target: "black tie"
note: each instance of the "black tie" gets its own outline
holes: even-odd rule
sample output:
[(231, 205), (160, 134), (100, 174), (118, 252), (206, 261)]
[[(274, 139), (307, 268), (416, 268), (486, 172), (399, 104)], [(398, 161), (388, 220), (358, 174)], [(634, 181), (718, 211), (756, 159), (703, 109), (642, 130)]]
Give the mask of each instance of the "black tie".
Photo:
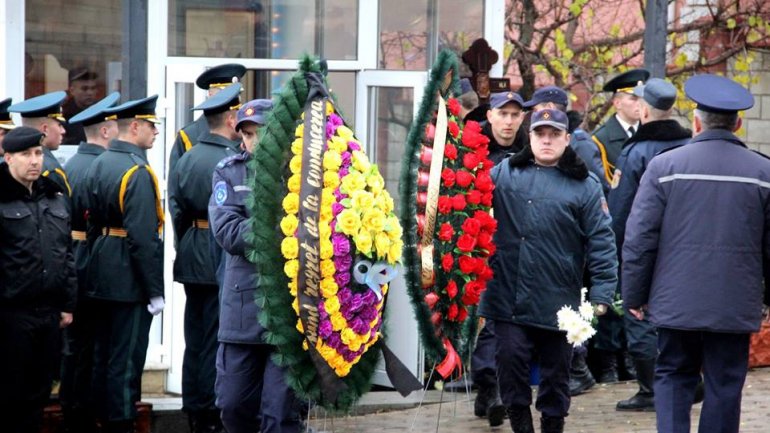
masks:
[(635, 132), (635, 130), (633, 126), (629, 126), (628, 129), (629, 134), (630, 132), (630, 136), (633, 136)]

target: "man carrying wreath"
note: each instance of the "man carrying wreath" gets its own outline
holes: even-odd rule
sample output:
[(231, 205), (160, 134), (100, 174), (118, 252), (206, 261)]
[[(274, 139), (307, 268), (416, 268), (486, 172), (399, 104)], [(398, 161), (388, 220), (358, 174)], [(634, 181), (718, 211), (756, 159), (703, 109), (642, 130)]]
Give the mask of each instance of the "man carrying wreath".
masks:
[(590, 172), (569, 146), (568, 121), (565, 113), (552, 109), (544, 109), (533, 113), (529, 131), (531, 144), (493, 168), (490, 175), (495, 183), (493, 205), (499, 226), (494, 238), (497, 250), (489, 262), (495, 274), (482, 297), (480, 315), (494, 321), (497, 340), (496, 361), (500, 394), (515, 433), (534, 432), (530, 408), (532, 395), (529, 383), (529, 366), (535, 352), (539, 355), (541, 378), (536, 407), (542, 414), (541, 425), (543, 433), (562, 433), (570, 405), (569, 370), (572, 349), (563, 332), (558, 330), (556, 312), (565, 305), (575, 308), (580, 304), (583, 269), (586, 263), (592, 284), (588, 299), (597, 306), (597, 314), (603, 314), (611, 302), (617, 280), (617, 263), (614, 236), (610, 227), (610, 217), (598, 178)]

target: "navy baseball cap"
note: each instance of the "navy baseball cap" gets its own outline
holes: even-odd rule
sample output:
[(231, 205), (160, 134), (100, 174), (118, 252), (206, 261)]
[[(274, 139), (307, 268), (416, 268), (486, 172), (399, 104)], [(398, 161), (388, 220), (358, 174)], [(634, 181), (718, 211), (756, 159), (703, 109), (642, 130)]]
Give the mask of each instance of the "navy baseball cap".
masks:
[(674, 104), (676, 100), (676, 89), (671, 83), (659, 78), (651, 78), (646, 83), (637, 85), (634, 89), (633, 94), (641, 98), (651, 106), (661, 110), (669, 110)]
[(37, 118), (46, 117), (55, 119), (61, 122), (65, 121), (62, 112), (61, 104), (66, 97), (66, 92), (62, 91), (56, 91), (31, 98), (13, 105), (8, 108), (8, 112), (17, 112), (24, 118)]
[(20, 152), (33, 147), (42, 145), (42, 140), (46, 135), (36, 129), (29, 127), (20, 126), (8, 132), (5, 136), (2, 146), (5, 152), (10, 153)]
[(567, 131), (569, 123), (567, 116), (564, 112), (554, 109), (544, 109), (533, 112), (529, 131), (534, 131), (537, 127), (544, 126), (550, 126), (560, 130)]
[(109, 108), (105, 110), (106, 117), (105, 120), (130, 119), (141, 119), (156, 124), (162, 123), (157, 117), (155, 112), (158, 95), (154, 95), (138, 100), (128, 101), (118, 106)]
[(4, 100), (0, 101), (0, 129), (9, 130), (13, 129), (16, 127), (13, 122), (8, 111), (8, 107), (12, 104), (12, 98), (7, 98)]
[(193, 110), (203, 110), (205, 115), (210, 115), (241, 108), (240, 97), (239, 98), (242, 86), (240, 83), (234, 83), (226, 87), (216, 94), (192, 109)]
[(646, 82), (650, 76), (650, 72), (645, 69), (633, 69), (620, 74), (616, 76), (605, 84), (603, 87), (603, 91), (619, 93), (625, 93), (632, 94), (634, 87), (640, 83)]
[(105, 111), (114, 106), (116, 102), (120, 99), (120, 92), (114, 92), (92, 105), (71, 118), (68, 123), (72, 124), (81, 123), (84, 127), (106, 121), (106, 116)]
[(523, 104), (523, 108), (531, 108), (539, 104), (549, 102), (567, 106), (569, 101), (567, 93), (562, 89), (556, 86), (546, 86), (536, 90), (533, 94), (531, 99)]
[(510, 92), (503, 92), (493, 93), (490, 98), (490, 109), (498, 109), (509, 103), (515, 103), (524, 108), (524, 101), (518, 93), (508, 91)]
[(687, 80), (684, 87), (686, 96), (697, 103), (697, 108), (703, 111), (726, 114), (749, 109), (754, 106), (754, 97), (748, 90), (736, 82), (725, 77), (708, 74), (694, 76)]
[(240, 64), (231, 63), (216, 66), (209, 69), (202, 73), (196, 80), (196, 85), (200, 88), (206, 90), (213, 88), (224, 88), (240, 80), (246, 74), (246, 67)]
[(270, 99), (257, 99), (246, 102), (240, 109), (237, 114), (237, 121), (235, 129), (239, 131), (243, 123), (250, 122), (260, 125), (264, 125), (267, 114), (272, 108), (273, 104)]

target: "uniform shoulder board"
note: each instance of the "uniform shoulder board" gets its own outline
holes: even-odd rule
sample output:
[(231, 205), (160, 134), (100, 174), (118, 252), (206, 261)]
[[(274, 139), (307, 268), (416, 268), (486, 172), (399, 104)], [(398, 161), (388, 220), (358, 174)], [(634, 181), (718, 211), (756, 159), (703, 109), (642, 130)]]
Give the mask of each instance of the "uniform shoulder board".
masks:
[(590, 179), (598, 184), (601, 184), (599, 177), (596, 174), (589, 170), (588, 173), (588, 175), (586, 179)]
[(231, 165), (236, 161), (245, 159), (244, 158), (241, 152), (236, 154), (227, 156), (223, 159), (217, 164), (217, 168), (222, 168), (226, 166)]
[(683, 143), (682, 145), (678, 145), (667, 148), (660, 151), (655, 154), (656, 156), (659, 155), (663, 154), (670, 151), (681, 147), (685, 145)]
[(763, 157), (763, 158), (770, 159), (770, 156), (767, 155), (757, 150), (751, 149), (749, 149), (753, 152)]

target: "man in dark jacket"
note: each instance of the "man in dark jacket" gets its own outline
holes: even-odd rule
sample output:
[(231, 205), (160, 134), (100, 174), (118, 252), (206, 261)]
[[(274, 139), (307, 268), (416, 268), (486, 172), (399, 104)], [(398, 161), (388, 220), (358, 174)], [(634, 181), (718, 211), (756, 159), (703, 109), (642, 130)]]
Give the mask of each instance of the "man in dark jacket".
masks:
[(133, 432), (133, 423), (137, 415), (135, 404), (141, 397), (141, 378), (147, 350), (152, 316), (160, 313), (164, 308), (163, 247), (162, 235), (163, 217), (157, 178), (145, 158), (145, 150), (151, 148), (157, 134), (155, 111), (156, 95), (141, 100), (131, 101), (105, 111), (108, 119), (116, 119), (118, 124), (118, 138), (112, 141), (109, 148), (92, 163), (85, 182), (87, 191), (90, 256), (87, 269), (87, 295), (95, 305), (96, 315), (94, 319), (96, 326), (94, 366), (94, 395), (103, 424), (105, 433), (122, 433)]
[(250, 191), (248, 184), (248, 162), (258, 143), (257, 130), (263, 124), (266, 113), (273, 105), (270, 100), (255, 100), (247, 103), (239, 110), (237, 128), (241, 133), (246, 151), (224, 159), (216, 167), (212, 183), (213, 191), (209, 204), (209, 213), (211, 229), (216, 240), (226, 253), (225, 275), (220, 298), (220, 322), (218, 338), (220, 343), (217, 354), (216, 403), (222, 410), (222, 421), (228, 433), (297, 433), (300, 425), (294, 410), (295, 397), (285, 380), (285, 371), (273, 362), (274, 346), (268, 345), (263, 339), (264, 329), (260, 323), (260, 306), (254, 301), (259, 282), (254, 265), (246, 258), (247, 246), (245, 236), (249, 229), (249, 214), (245, 203)]
[(568, 121), (565, 113), (558, 110), (546, 109), (533, 113), (530, 129), (530, 146), (493, 168), (491, 173), (495, 186), (493, 203), (498, 224), (495, 240), (497, 251), (490, 261), (495, 274), (482, 297), (479, 315), (494, 321), (497, 344), (496, 362), (500, 393), (515, 433), (534, 432), (530, 409), (532, 394), (529, 381), (530, 363), (536, 351), (539, 356), (541, 380), (536, 407), (542, 412), (541, 424), (543, 433), (562, 432), (570, 404), (568, 380), (572, 348), (557, 325), (556, 312), (565, 305), (576, 308), (580, 302), (585, 263), (592, 281), (589, 298), (603, 313), (611, 302), (617, 281), (617, 265), (614, 239), (610, 226), (610, 219), (599, 181), (569, 147)]
[(69, 121), (79, 113), (93, 105), (96, 101), (98, 88), (98, 74), (87, 69), (81, 67), (71, 69), (68, 74), (68, 98), (62, 105), (62, 114), (68, 121), (65, 134), (62, 144), (78, 145), (80, 143), (86, 141), (86, 136), (83, 125), (77, 122)]
[(235, 129), (237, 111), (240, 106), (239, 94), (242, 86), (236, 82), (194, 108), (203, 111), (209, 130), (201, 135), (198, 142), (180, 158), (169, 177), (169, 207), (173, 222), (177, 249), (173, 272), (175, 281), (184, 284), (186, 297), (184, 322), (185, 351), (183, 360), (182, 381), (183, 410), (188, 414), (191, 433), (212, 433), (221, 431), (222, 426), (218, 410), (215, 405), (214, 383), (216, 375), (215, 367), (219, 316), (219, 292), (215, 275), (216, 266), (210, 253), (212, 237), (209, 230), (208, 205), (211, 194), (211, 180), (217, 163), (227, 157), (239, 153), (238, 134)]
[(524, 117), (523, 106), (524, 102), (520, 95), (514, 92), (498, 92), (490, 95), (490, 108), (486, 113), (487, 124), (482, 127), (482, 133), (490, 138), (488, 158), (496, 164), (508, 156), (521, 150), (527, 142), (527, 134), (521, 127)]
[(5, 433), (37, 433), (40, 428), (44, 407), (49, 398), (60, 341), (60, 329), (72, 323), (76, 297), (76, 280), (70, 233), (70, 222), (66, 195), (56, 183), (42, 176), (43, 152), (41, 144), (44, 135), (33, 128), (19, 127), (9, 132), (4, 141), (4, 163), (0, 165), (0, 273), (0, 349), (0, 415)]
[(623, 254), (622, 286), (624, 305), (638, 320), (647, 316), (658, 329), (658, 353), (654, 389), (658, 432), (690, 432), (690, 412), (700, 371), (704, 373), (705, 393), (700, 419), (701, 431), (739, 432), (741, 395), (747, 370), (750, 333), (758, 330), (763, 316), (762, 302), (770, 304), (770, 160), (750, 150), (732, 133), (742, 125), (737, 112), (753, 107), (753, 97), (745, 88), (727, 78), (710, 75), (698, 75), (685, 82), (685, 94), (698, 104), (693, 119), (694, 137), (690, 144), (670, 150), (653, 158), (642, 178), (627, 222)]
[[(635, 87), (634, 94), (640, 98), (641, 108), (641, 125), (638, 130), (627, 142), (617, 162), (608, 203), (619, 254), (623, 246), (626, 222), (642, 175), (653, 157), (663, 151), (686, 144), (693, 134), (670, 117), (676, 98), (676, 88), (667, 81), (657, 78), (652, 78), (645, 84)], [(623, 317), (628, 352), (633, 360), (639, 386), (639, 391), (629, 399), (618, 402), (616, 410), (654, 411), (654, 399), (653, 384), (655, 359), (657, 355), (657, 336), (654, 328), (648, 320), (639, 320), (627, 312)], [(618, 260), (622, 264), (622, 256)]]
[(87, 284), (87, 266), (89, 255), (87, 240), (87, 193), (85, 182), (87, 172), (94, 160), (105, 151), (111, 140), (117, 137), (118, 129), (116, 120), (106, 120), (105, 110), (111, 107), (120, 99), (119, 92), (114, 92), (70, 119), (70, 123), (78, 125), (85, 135), (87, 142), (80, 143), (76, 154), (69, 159), (65, 165), (65, 170), (68, 174), (72, 192), (71, 200), (73, 249), (78, 280), (78, 302), (75, 313), (77, 320), (64, 331), (65, 342), (62, 359), (62, 374), (59, 395), (64, 417), (65, 431), (89, 433), (96, 431), (95, 415), (92, 409), (91, 378), (95, 325), (93, 320), (95, 308), (86, 296)]

